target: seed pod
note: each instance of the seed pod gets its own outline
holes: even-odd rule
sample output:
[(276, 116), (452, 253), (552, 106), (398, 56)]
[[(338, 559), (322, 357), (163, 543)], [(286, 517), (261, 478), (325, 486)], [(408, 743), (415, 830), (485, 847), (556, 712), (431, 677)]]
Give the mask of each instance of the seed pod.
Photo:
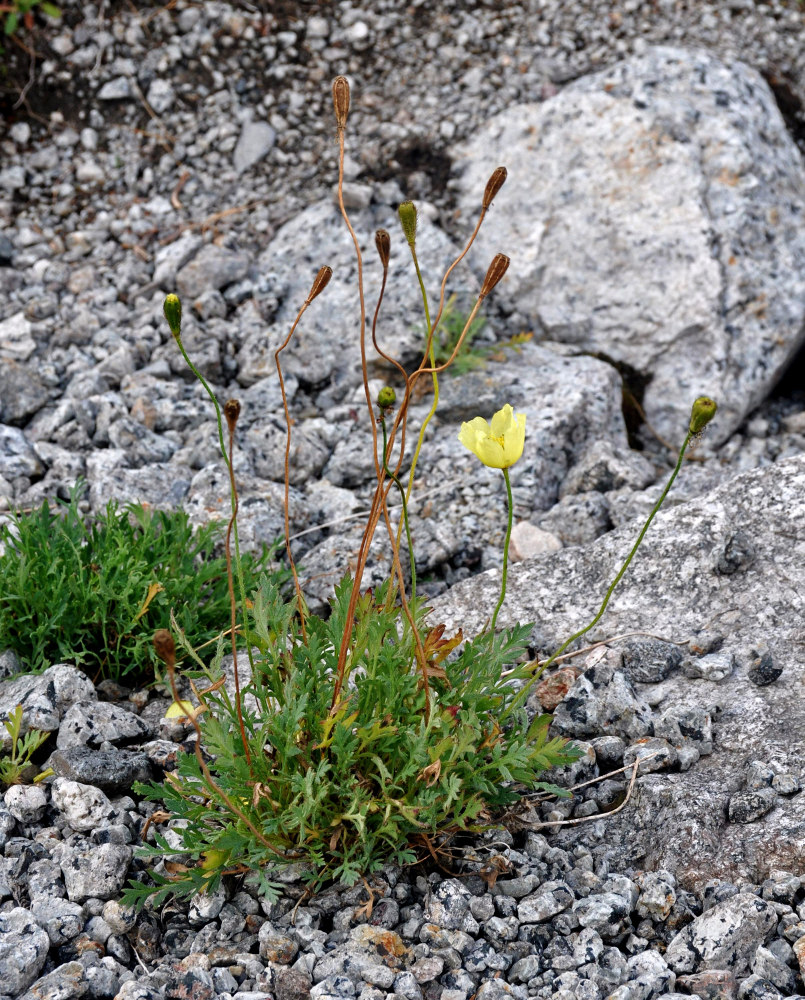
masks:
[(383, 267), (388, 267), (390, 258), (390, 234), (384, 229), (380, 229), (376, 231), (375, 238), (376, 247)]
[(309, 303), (322, 292), (329, 282), (332, 276), (332, 268), (326, 265), (320, 268), (312, 285), (308, 298)]
[(350, 89), (348, 81), (345, 76), (339, 76), (334, 79), (332, 86), (333, 101), (337, 128), (339, 132), (343, 131), (346, 125), (350, 104)]
[(163, 312), (167, 321), (172, 334), (177, 340), (180, 339), (181, 332), (182, 309), (180, 300), (176, 294), (170, 294), (165, 297), (163, 308)]
[(412, 201), (407, 201), (400, 204), (398, 208), (398, 212), (404, 234), (409, 246), (413, 247), (415, 243), (417, 223), (417, 211), (416, 207)]
[(390, 408), (396, 403), (396, 392), (391, 386), (383, 386), (379, 391), (377, 397), (377, 405), (382, 411)]
[(225, 403), (223, 408), (230, 434), (234, 433), (235, 427), (241, 411), (241, 405), (238, 399), (231, 398)]
[(702, 396), (697, 398), (692, 407), (689, 428), (691, 434), (699, 434), (712, 419), (716, 413), (717, 407), (717, 403), (713, 400), (707, 397)]
[(153, 643), (156, 654), (162, 661), (171, 667), (175, 662), (175, 646), (173, 638), (170, 632), (166, 629), (158, 629), (153, 636)]
[(507, 170), (505, 166), (499, 166), (492, 173), (487, 183), (485, 190), (482, 204), (484, 210), (487, 210), (507, 178)]
[(490, 265), (484, 280), (480, 294), (480, 299), (485, 298), (500, 281), (503, 277), (510, 264), (510, 258), (504, 254), (498, 252)]

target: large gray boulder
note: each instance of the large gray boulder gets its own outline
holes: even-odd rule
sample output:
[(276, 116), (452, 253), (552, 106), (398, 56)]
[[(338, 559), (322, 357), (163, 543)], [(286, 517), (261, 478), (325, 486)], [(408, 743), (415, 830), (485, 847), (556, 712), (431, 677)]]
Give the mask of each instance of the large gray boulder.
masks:
[[(702, 756), (686, 771), (642, 774), (627, 808), (612, 817), (577, 828), (567, 834), (598, 848), (605, 844), (615, 864), (672, 870), (685, 887), (697, 887), (713, 877), (760, 882), (774, 869), (799, 871), (805, 854), (805, 795), (798, 793), (805, 769), (805, 707), (797, 695), (805, 676), (805, 595), (805, 459), (805, 454), (737, 476), (708, 494), (659, 513), (600, 623), (576, 646), (630, 632), (642, 632), (682, 645), (686, 658), (656, 683), (634, 683), (635, 690), (654, 708), (657, 736), (666, 720), (712, 717), (712, 752), (700, 742)], [(592, 619), (638, 532), (635, 524), (608, 533), (587, 547), (570, 548), (511, 566), (499, 626), (534, 621), (534, 644), (543, 656)], [(499, 596), (500, 574), (495, 570), (460, 583), (434, 603), (433, 620), (470, 635), (480, 630)], [(564, 733), (590, 739), (584, 716), (560, 711)], [(572, 705), (588, 689), (592, 667), (567, 692)], [(577, 716), (584, 731), (573, 730)], [(710, 743), (707, 731), (697, 737)]]
[(715, 396), (722, 407), (716, 433), (724, 440), (765, 396), (802, 343), (805, 317), (805, 176), (801, 155), (787, 131), (772, 94), (759, 74), (741, 63), (724, 64), (707, 52), (660, 47), (577, 81), (547, 102), (514, 106), (494, 117), (457, 151), (456, 162), (466, 166), (459, 179), (458, 202), (467, 230), (475, 224), (482, 186), (494, 166), (505, 163), (510, 175), (479, 235), (476, 261), (499, 249), (512, 255), (512, 266), (496, 294), (529, 325), (584, 352), (599, 352), (634, 369), (640, 379), (649, 380), (643, 405), (654, 429), (674, 441), (691, 399), (700, 393)]

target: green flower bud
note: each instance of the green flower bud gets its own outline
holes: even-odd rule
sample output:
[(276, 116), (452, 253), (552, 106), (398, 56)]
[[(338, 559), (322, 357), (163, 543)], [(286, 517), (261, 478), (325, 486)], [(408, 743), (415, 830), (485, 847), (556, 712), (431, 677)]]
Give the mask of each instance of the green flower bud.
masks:
[(416, 207), (412, 201), (406, 201), (399, 205), (398, 212), (404, 234), (409, 246), (413, 247), (415, 242), (417, 222), (417, 211)]
[(379, 391), (377, 397), (377, 405), (382, 411), (390, 408), (396, 403), (396, 392), (391, 386), (384, 386)]
[(163, 311), (173, 336), (178, 340), (181, 335), (181, 331), (182, 309), (180, 300), (178, 296), (174, 294), (170, 294), (164, 299)]
[(717, 405), (715, 401), (707, 397), (702, 396), (696, 399), (692, 407), (689, 429), (691, 434), (699, 434), (712, 419), (716, 413)]

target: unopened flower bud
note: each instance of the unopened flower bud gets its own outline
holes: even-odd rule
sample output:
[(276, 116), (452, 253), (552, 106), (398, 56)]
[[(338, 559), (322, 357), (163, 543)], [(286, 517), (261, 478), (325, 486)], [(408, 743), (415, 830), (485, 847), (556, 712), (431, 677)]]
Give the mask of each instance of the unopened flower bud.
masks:
[(696, 399), (692, 407), (689, 429), (691, 434), (699, 434), (712, 419), (716, 413), (717, 405), (715, 401), (707, 397), (702, 396)]
[(390, 258), (390, 234), (384, 229), (380, 229), (376, 231), (375, 238), (376, 247), (383, 267), (388, 267)]
[(480, 294), (481, 299), (485, 298), (500, 281), (506, 273), (510, 263), (510, 259), (506, 254), (498, 253), (494, 258), (488, 270), (483, 283)]
[(312, 285), (308, 298), (309, 303), (322, 292), (329, 282), (332, 276), (332, 268), (326, 265), (320, 268)]
[(348, 81), (345, 76), (339, 76), (334, 79), (332, 86), (333, 101), (337, 128), (340, 133), (345, 127), (350, 105), (350, 89)]
[(182, 309), (180, 300), (178, 296), (174, 294), (168, 294), (164, 300), (163, 309), (164, 314), (172, 334), (177, 340), (180, 339), (181, 332)]
[(485, 190), (482, 204), (484, 210), (487, 210), (507, 178), (507, 170), (505, 166), (499, 166), (492, 173), (487, 183)]
[(230, 434), (234, 433), (235, 427), (241, 411), (241, 405), (238, 399), (231, 398), (225, 403), (223, 408)]
[(398, 212), (404, 234), (409, 246), (413, 247), (416, 239), (417, 217), (417, 211), (416, 207), (412, 201), (406, 201), (399, 205)]
[(391, 386), (384, 386), (379, 391), (377, 397), (377, 405), (382, 411), (390, 408), (396, 403), (396, 392)]

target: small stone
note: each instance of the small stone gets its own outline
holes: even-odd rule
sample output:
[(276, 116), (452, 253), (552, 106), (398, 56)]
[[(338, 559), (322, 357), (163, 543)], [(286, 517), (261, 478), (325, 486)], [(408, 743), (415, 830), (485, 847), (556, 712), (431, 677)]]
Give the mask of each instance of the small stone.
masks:
[(735, 657), (732, 652), (725, 650), (719, 650), (694, 659), (687, 659), (682, 666), (682, 672), (689, 678), (699, 678), (713, 682), (721, 682), (728, 678), (732, 673), (735, 667)]
[(562, 542), (557, 536), (527, 521), (521, 521), (513, 526), (511, 537), (511, 556), (514, 561), (523, 561), (545, 553), (555, 552), (563, 547)]
[(13, 785), (5, 792), (5, 804), (8, 811), (17, 821), (25, 825), (30, 825), (40, 820), (47, 806), (48, 799), (45, 789), (39, 785)]
[(261, 160), (273, 147), (276, 141), (276, 131), (264, 121), (251, 121), (244, 124), (238, 141), (233, 154), (233, 161), (236, 172), (240, 174), (244, 172)]
[(109, 81), (100, 89), (97, 95), (98, 99), (103, 101), (122, 100), (132, 97), (132, 89), (130, 80), (127, 77), (121, 76)]
[(665, 954), (666, 963), (677, 973), (697, 972), (706, 969), (729, 968), (737, 977), (748, 971), (759, 941), (764, 941), (777, 923), (777, 915), (772, 904), (749, 892), (743, 892), (732, 896), (716, 904), (697, 917), (677, 934), (669, 944)]
[(750, 681), (757, 686), (765, 686), (774, 682), (780, 677), (784, 668), (775, 664), (771, 652), (766, 649), (760, 652), (753, 651), (747, 675)]
[(31, 912), (21, 907), (15, 907), (5, 912), (0, 912), (0, 982), (5, 993), (15, 997), (21, 993), (36, 979), (46, 960), (50, 944), (47, 933), (39, 926)]
[(681, 664), (683, 656), (680, 646), (657, 640), (639, 640), (633, 639), (623, 645), (623, 667), (631, 682), (648, 683), (656, 683), (664, 679)]
[(623, 763), (626, 767), (638, 762), (638, 775), (664, 770), (674, 766), (678, 760), (678, 754), (676, 750), (667, 740), (657, 737), (645, 737), (628, 746), (624, 753)]
[(20, 121), (14, 123), (8, 130), (8, 136), (14, 142), (19, 145), (24, 145), (28, 143), (31, 135), (31, 127), (26, 121)]
[(777, 804), (778, 794), (775, 789), (768, 787), (754, 790), (744, 790), (736, 793), (729, 798), (728, 813), (730, 822), (746, 824), (755, 821), (771, 810)]
[(678, 976), (677, 985), (693, 994), (697, 994), (704, 1000), (735, 1000), (737, 993), (737, 983), (734, 973), (727, 969), (708, 969), (701, 972), (688, 975)]
[(149, 86), (146, 96), (146, 100), (156, 114), (160, 115), (167, 111), (173, 104), (175, 100), (175, 95), (173, 87), (169, 79), (162, 78), (155, 78)]
[(124, 791), (130, 789), (135, 781), (146, 782), (152, 778), (153, 772), (148, 755), (143, 752), (136, 752), (114, 748), (110, 750), (93, 750), (85, 746), (73, 746), (60, 750), (55, 750), (46, 763), (58, 776), (89, 785), (93, 785), (105, 791)]

